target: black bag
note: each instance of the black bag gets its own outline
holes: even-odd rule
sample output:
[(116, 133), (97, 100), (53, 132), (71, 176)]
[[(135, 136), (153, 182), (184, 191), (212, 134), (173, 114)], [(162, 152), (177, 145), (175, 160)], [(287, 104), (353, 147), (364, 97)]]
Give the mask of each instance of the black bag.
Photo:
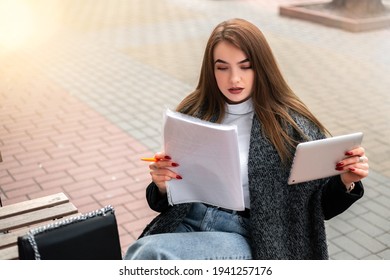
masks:
[(26, 235), (18, 237), (18, 243), (19, 259), (24, 260), (40, 259), (45, 260), (118, 260), (122, 259), (119, 237), (116, 219), (113, 207), (108, 206), (90, 213), (66, 219), (60, 222), (56, 222), (30, 230)]

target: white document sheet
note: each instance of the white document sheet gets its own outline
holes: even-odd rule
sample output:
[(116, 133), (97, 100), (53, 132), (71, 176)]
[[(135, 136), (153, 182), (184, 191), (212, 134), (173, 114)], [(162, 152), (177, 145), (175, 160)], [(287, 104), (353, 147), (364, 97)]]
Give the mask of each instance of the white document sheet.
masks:
[(239, 211), (245, 210), (241, 177), (237, 130), (237, 126), (216, 124), (201, 120), (167, 109), (165, 116), (163, 130), (163, 140), (164, 150), (167, 155), (171, 156), (173, 161), (178, 163), (179, 167), (171, 168), (183, 178), (182, 180), (173, 179), (167, 182), (167, 186), (168, 200), (171, 205), (189, 202), (201, 202), (216, 206)]

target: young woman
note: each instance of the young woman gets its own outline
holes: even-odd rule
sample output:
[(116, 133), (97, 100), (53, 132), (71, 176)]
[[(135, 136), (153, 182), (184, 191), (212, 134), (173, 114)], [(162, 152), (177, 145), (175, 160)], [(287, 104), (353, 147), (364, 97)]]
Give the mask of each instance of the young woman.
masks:
[(209, 121), (225, 124), (234, 124), (238, 126), (241, 168), (246, 211), (233, 211), (199, 203), (182, 204), (169, 206), (167, 199), (166, 182), (170, 180), (180, 180), (182, 175), (175, 173), (174, 167), (181, 163), (162, 152), (155, 155), (156, 161), (149, 165), (152, 182), (147, 189), (147, 201), (152, 209), (161, 213), (147, 226), (138, 240), (129, 247), (124, 259), (327, 259), (328, 255), (324, 222), (344, 211), (363, 195), (363, 184), (359, 181), (368, 175), (368, 162), (363, 146), (347, 152), (345, 158), (335, 165), (335, 169), (346, 172), (334, 177), (288, 186), (287, 181), (296, 145), (300, 142), (324, 138), (328, 132), (288, 86), (281, 73), (266, 39), (258, 28), (244, 19), (233, 19), (221, 23), (214, 29), (207, 43), (197, 88), (178, 105), (177, 111)]

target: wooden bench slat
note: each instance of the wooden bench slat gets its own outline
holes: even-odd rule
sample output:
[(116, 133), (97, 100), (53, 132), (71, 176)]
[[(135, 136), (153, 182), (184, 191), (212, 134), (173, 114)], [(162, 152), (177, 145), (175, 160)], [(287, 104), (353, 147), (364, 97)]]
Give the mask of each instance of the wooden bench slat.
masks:
[[(10, 232), (6, 234), (0, 234), (0, 260), (14, 260), (19, 259), (19, 256), (17, 242), (17, 238), (26, 234), (30, 228), (27, 228), (27, 227), (20, 230)], [(45, 222), (37, 224), (31, 227), (31, 228), (35, 228), (41, 226), (54, 222), (64, 220), (73, 217), (79, 216), (81, 214), (79, 213), (75, 214), (73, 214), (60, 219), (56, 219), (49, 222)]]
[(31, 227), (25, 227), (21, 229), (11, 231), (5, 234), (0, 234), (0, 250), (6, 247), (14, 246), (17, 245), (17, 238), (26, 234), (32, 228), (36, 228), (47, 224), (64, 220), (73, 217), (79, 216), (81, 214), (79, 213), (75, 213), (77, 214), (68, 215), (62, 218), (46, 221), (39, 223), (31, 225)]
[(22, 214), (17, 216), (13, 216), (0, 220), (0, 231), (10, 230), (37, 223), (51, 220), (69, 215), (74, 214), (78, 212), (77, 208), (71, 203), (65, 203), (67, 204), (62, 204), (54, 206), (49, 208), (41, 209), (35, 211)]
[(22, 235), (26, 234), (29, 229), (28, 228), (24, 228), (24, 229), (12, 232), (9, 232), (5, 234), (0, 234), (0, 250), (6, 247), (8, 247), (16, 244), (17, 237)]
[(19, 258), (18, 247), (16, 246), (11, 246), (13, 247), (6, 248), (1, 250), (0, 259), (1, 260), (14, 260)]
[(0, 260), (13, 259), (19, 259), (18, 253), (17, 238), (27, 233), (30, 228), (34, 228), (57, 221), (60, 221), (71, 217), (80, 215), (76, 207), (72, 204), (64, 193), (59, 193), (51, 195), (5, 206), (0, 208)]
[(4, 206), (0, 208), (0, 220), (8, 217), (14, 216), (33, 211), (65, 203), (70, 201), (64, 193), (58, 193), (44, 197), (35, 199)]

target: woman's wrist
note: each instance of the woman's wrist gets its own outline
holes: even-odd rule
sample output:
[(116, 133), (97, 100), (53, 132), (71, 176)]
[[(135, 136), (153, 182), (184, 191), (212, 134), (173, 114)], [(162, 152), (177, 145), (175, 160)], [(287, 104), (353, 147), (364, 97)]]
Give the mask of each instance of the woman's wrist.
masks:
[(353, 190), (355, 186), (355, 182), (344, 182), (344, 181), (341, 177), (341, 180), (344, 185), (346, 189), (346, 192), (349, 193)]
[(355, 183), (354, 182), (350, 183), (352, 184), (346, 185), (346, 192), (349, 193), (354, 189), (355, 185)]

